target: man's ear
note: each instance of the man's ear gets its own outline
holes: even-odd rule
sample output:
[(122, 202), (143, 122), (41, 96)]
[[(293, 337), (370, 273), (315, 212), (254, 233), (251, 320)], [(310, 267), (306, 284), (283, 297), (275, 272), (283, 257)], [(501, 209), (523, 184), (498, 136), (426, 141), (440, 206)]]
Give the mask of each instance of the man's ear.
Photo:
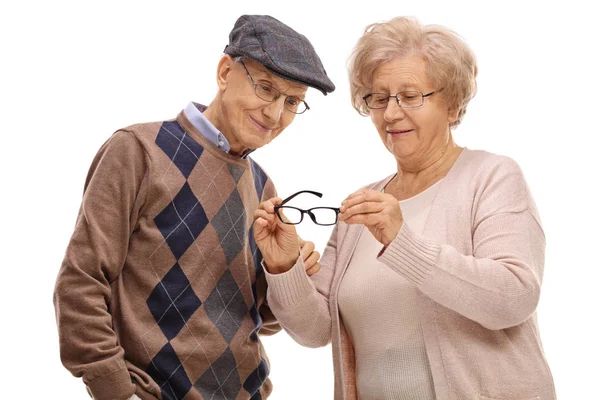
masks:
[(225, 90), (229, 84), (231, 73), (235, 64), (235, 62), (230, 55), (226, 54), (221, 57), (221, 58), (218, 64), (217, 69), (217, 85), (221, 91)]

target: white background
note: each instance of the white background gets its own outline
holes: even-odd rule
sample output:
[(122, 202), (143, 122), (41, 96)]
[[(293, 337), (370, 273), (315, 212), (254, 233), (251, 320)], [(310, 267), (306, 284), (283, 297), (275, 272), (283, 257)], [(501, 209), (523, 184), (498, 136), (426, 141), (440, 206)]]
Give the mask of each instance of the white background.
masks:
[[(332, 5), (325, 1), (244, 1), (198, 1), (192, 2), (106, 1), (102, 2), (26, 1), (0, 6), (0, 107), (2, 130), (0, 146), (2, 253), (2, 326), (2, 398), (87, 399), (82, 381), (71, 376), (60, 364), (52, 297), (54, 282), (76, 219), (86, 172), (98, 148), (116, 129), (135, 123), (173, 118), (191, 100), (208, 104), (216, 92), (215, 68), (236, 18), (243, 14), (271, 14), (307, 36), (313, 43), (338, 90), (326, 97), (314, 90), (309, 90), (310, 111), (300, 117), (276, 140), (253, 155), (271, 176), (282, 196), (304, 188), (321, 191), (325, 196), (312, 204), (335, 206), (354, 189), (393, 173), (395, 166), (368, 118), (360, 117), (350, 106), (346, 67), (347, 55), (367, 24), (401, 15), (417, 16), (422, 22), (446, 25), (463, 36), (477, 55), (480, 69), (479, 90), (454, 138), (460, 145), (512, 156), (521, 164), (536, 199), (547, 236), (546, 270), (538, 314), (542, 338), (560, 399), (599, 399), (600, 352), (598, 327), (599, 279), (598, 145), (599, 85), (598, 41), (600, 30), (589, 1), (467, 3), (460, 1), (372, 1)], [(304, 349), (283, 333), (263, 339), (272, 364), (273, 399), (332, 399), (333, 379), (330, 348)], [(299, 232), (323, 249), (331, 230), (305, 223)]]

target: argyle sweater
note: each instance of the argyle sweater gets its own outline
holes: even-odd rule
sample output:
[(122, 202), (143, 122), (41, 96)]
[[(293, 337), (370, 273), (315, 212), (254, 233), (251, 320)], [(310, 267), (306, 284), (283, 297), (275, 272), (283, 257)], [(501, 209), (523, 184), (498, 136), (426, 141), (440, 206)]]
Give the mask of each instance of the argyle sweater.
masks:
[(265, 302), (266, 282), (261, 266), (262, 257), (254, 241), (252, 227), (253, 213), (260, 201), (275, 196), (274, 186), (262, 169), (250, 158), (243, 159), (225, 153), (210, 142), (180, 113), (176, 120), (135, 125), (118, 131), (104, 144), (95, 158), (88, 175), (77, 223), (57, 279), (54, 296), (62, 363), (76, 376), (81, 377), (95, 400), (128, 399), (134, 392), (143, 399), (189, 400), (200, 399), (262, 399), (270, 395), (269, 363), (257, 333), (271, 334), (281, 330)]

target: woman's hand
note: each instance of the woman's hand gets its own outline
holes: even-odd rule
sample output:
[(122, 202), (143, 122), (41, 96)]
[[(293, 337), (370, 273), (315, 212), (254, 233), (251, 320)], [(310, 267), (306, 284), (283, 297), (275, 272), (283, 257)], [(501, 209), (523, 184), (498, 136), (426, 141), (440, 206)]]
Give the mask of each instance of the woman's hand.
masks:
[(319, 262), (320, 256), (319, 252), (315, 251), (315, 246), (313, 242), (308, 241), (304, 241), (300, 239), (302, 244), (300, 251), (304, 264), (307, 275), (311, 276), (316, 273), (320, 270), (320, 264)]
[[(256, 243), (262, 253), (266, 268), (270, 273), (275, 274), (285, 272), (293, 267), (300, 253), (300, 248), (303, 243), (297, 234), (294, 225), (285, 224), (280, 220), (275, 211), (274, 207), (282, 202), (281, 198), (276, 197), (260, 203), (254, 214), (254, 235)], [(310, 256), (309, 252), (306, 257)], [(310, 265), (313, 267), (314, 263)]]
[(386, 247), (395, 238), (403, 224), (403, 216), (397, 198), (392, 195), (368, 189), (362, 189), (348, 196), (341, 204), (339, 219), (347, 224), (361, 224), (367, 227), (373, 236)]

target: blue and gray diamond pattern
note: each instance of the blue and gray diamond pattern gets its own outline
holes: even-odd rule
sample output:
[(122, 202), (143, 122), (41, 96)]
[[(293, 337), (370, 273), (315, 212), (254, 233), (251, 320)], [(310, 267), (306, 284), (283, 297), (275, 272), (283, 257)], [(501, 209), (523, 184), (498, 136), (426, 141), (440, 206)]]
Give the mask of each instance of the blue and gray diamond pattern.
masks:
[[(232, 341), (248, 312), (256, 326), (251, 335), (252, 340), (258, 340), (257, 333), (263, 323), (255, 303), (249, 310), (239, 287), (230, 271), (226, 270), (209, 296), (202, 302), (195, 293), (181, 266), (177, 261), (156, 286), (146, 301), (147, 305), (168, 342), (152, 360), (147, 369), (148, 374), (160, 385), (163, 400), (180, 400), (194, 387), (205, 398), (235, 399), (242, 388), (234, 354), (228, 346), (223, 353), (204, 373), (197, 381), (192, 384), (170, 342), (179, 334), (194, 313), (203, 305), (208, 316), (228, 344)], [(260, 252), (254, 242), (252, 228), (248, 231), (246, 225), (246, 213), (238, 189), (234, 189), (216, 215), (209, 221), (203, 208), (187, 181), (192, 171), (196, 166), (204, 149), (182, 129), (176, 121), (164, 122), (156, 138), (156, 143), (172, 161), (187, 180), (170, 203), (156, 217), (154, 221), (176, 259), (180, 259), (209, 224), (216, 230), (228, 266), (243, 251), (245, 243), (249, 240), (257, 277), (262, 273)], [(268, 376), (267, 364), (263, 359), (256, 369), (245, 381), (243, 387), (254, 399), (261, 399), (259, 389)], [(256, 190), (260, 201), (267, 178), (261, 168), (251, 160), (251, 164)], [(236, 184), (241, 178), (245, 169), (232, 165), (227, 165)], [(251, 286), (256, 304), (256, 283)]]

